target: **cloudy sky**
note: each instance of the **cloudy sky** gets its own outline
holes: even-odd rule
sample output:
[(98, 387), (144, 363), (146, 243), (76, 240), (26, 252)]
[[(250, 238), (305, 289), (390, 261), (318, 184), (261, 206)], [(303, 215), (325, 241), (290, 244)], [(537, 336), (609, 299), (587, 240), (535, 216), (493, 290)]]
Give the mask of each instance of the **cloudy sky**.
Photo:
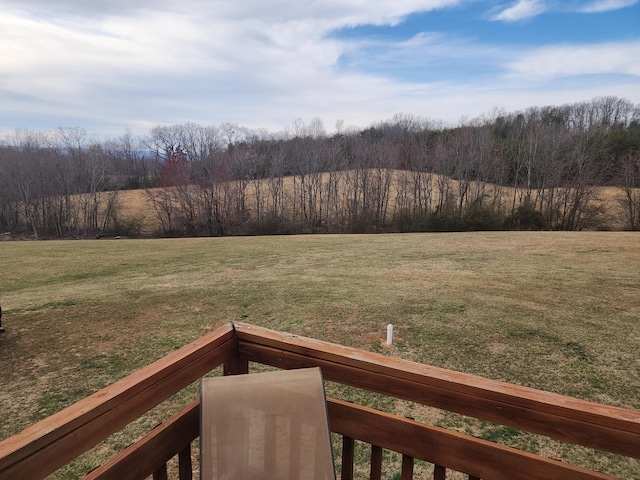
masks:
[(403, 112), (456, 124), (461, 118), (473, 118), (499, 107), (511, 112), (531, 106), (558, 105), (612, 95), (640, 103), (640, 0), (498, 0), (0, 0), (0, 134), (20, 129), (49, 130), (62, 126), (79, 126), (96, 135), (117, 136), (127, 128), (142, 133), (156, 125), (195, 122), (206, 126), (229, 122), (278, 132), (299, 119), (308, 122), (318, 116), (330, 132), (336, 123), (365, 127)]

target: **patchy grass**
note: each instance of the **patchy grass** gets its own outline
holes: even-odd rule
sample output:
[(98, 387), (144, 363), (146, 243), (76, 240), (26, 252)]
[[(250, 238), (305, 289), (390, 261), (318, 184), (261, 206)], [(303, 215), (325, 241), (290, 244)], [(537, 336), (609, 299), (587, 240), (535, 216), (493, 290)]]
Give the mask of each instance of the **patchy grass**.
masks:
[[(491, 233), (414, 234), (365, 236), (349, 235), (98, 241), (7, 242), (0, 243), (0, 300), (6, 332), (0, 336), (0, 430), (2, 439), (182, 346), (225, 322), (238, 320), (412, 360), (608, 404), (640, 410), (640, 236), (629, 232), (497, 232)], [(385, 399), (348, 388), (329, 385), (330, 393), (464, 432), (629, 478), (639, 478), (640, 463), (565, 445), (505, 428), (406, 402)], [(177, 396), (58, 474), (59, 478), (76, 478), (197, 394), (194, 387)], [(384, 346), (387, 323), (395, 324), (394, 347)]]

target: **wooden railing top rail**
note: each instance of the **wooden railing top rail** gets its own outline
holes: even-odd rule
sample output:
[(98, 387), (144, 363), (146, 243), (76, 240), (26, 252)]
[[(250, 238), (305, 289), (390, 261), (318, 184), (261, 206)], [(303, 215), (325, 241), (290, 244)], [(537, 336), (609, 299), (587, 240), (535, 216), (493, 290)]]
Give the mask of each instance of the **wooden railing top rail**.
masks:
[(306, 366), (320, 366), (326, 379), (427, 405), (547, 436), (552, 438), (640, 459), (640, 411), (626, 409), (598, 404), (569, 397), (443, 369), (338, 345), (239, 323), (235, 327), (240, 355), (249, 360), (283, 368), (298, 368)]
[(393, 451), (397, 452), (479, 478), (498, 480), (511, 480), (515, 478), (519, 480), (613, 480), (615, 477), (539, 456), (445, 429), (427, 425), (413, 420), (354, 404), (329, 398), (327, 402), (332, 431)]
[(232, 324), (220, 328), (104, 389), (27, 428), (20, 433), (0, 442), (0, 480), (42, 478), (58, 469), (106, 438), (227, 360), (236, 347)]
[[(397, 452), (479, 478), (489, 478), (493, 480), (510, 480), (516, 477), (521, 480), (614, 480), (612, 476), (578, 467), (444, 429), (423, 424), (416, 421), (332, 398), (327, 398), (327, 406), (332, 431), (382, 448)], [(84, 480), (138, 480), (149, 476), (199, 435), (199, 402), (195, 401), (105, 464), (91, 472)]]
[(129, 446), (109, 461), (89, 473), (83, 480), (138, 480), (148, 478), (192, 441), (200, 435), (200, 401), (196, 400), (174, 415), (164, 423), (158, 426), (137, 442)]

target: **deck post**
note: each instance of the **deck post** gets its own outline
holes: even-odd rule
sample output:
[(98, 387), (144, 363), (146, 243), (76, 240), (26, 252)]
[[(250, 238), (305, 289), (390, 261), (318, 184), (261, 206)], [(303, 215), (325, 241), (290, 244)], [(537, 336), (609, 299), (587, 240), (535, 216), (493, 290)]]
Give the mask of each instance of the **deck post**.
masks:
[(228, 357), (225, 361), (223, 365), (223, 373), (225, 376), (228, 375), (247, 374), (249, 371), (248, 364), (248, 360), (240, 357), (238, 346), (238, 339), (235, 330), (235, 326), (233, 326), (234, 330), (234, 339), (235, 343), (233, 348)]
[(248, 360), (239, 358), (237, 355), (232, 355), (224, 364), (224, 375), (230, 375), (247, 374), (249, 370), (248, 367)]

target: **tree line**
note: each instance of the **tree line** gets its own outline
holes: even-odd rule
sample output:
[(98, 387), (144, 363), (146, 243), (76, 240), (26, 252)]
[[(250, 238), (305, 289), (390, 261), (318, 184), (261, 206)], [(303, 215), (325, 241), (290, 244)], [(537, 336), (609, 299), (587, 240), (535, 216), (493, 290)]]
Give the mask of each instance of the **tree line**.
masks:
[[(451, 126), (405, 113), (363, 129), (345, 128), (340, 121), (330, 136), (318, 118), (307, 124), (297, 119), (284, 132), (272, 133), (228, 123), (208, 127), (192, 123), (156, 127), (144, 135), (134, 135), (129, 131), (111, 140), (96, 141), (82, 128), (62, 128), (49, 132), (15, 131), (0, 144), (0, 231), (40, 238), (139, 234), (140, 219), (124, 216), (119, 193), (128, 189), (141, 189), (156, 216), (159, 236), (233, 235), (254, 234), (538, 229), (571, 230), (606, 228), (612, 217), (627, 230), (640, 230), (640, 106), (613, 96), (569, 105), (538, 107), (512, 113), (496, 110), (482, 117)], [(605, 207), (600, 197), (603, 187), (615, 190), (615, 211)]]

